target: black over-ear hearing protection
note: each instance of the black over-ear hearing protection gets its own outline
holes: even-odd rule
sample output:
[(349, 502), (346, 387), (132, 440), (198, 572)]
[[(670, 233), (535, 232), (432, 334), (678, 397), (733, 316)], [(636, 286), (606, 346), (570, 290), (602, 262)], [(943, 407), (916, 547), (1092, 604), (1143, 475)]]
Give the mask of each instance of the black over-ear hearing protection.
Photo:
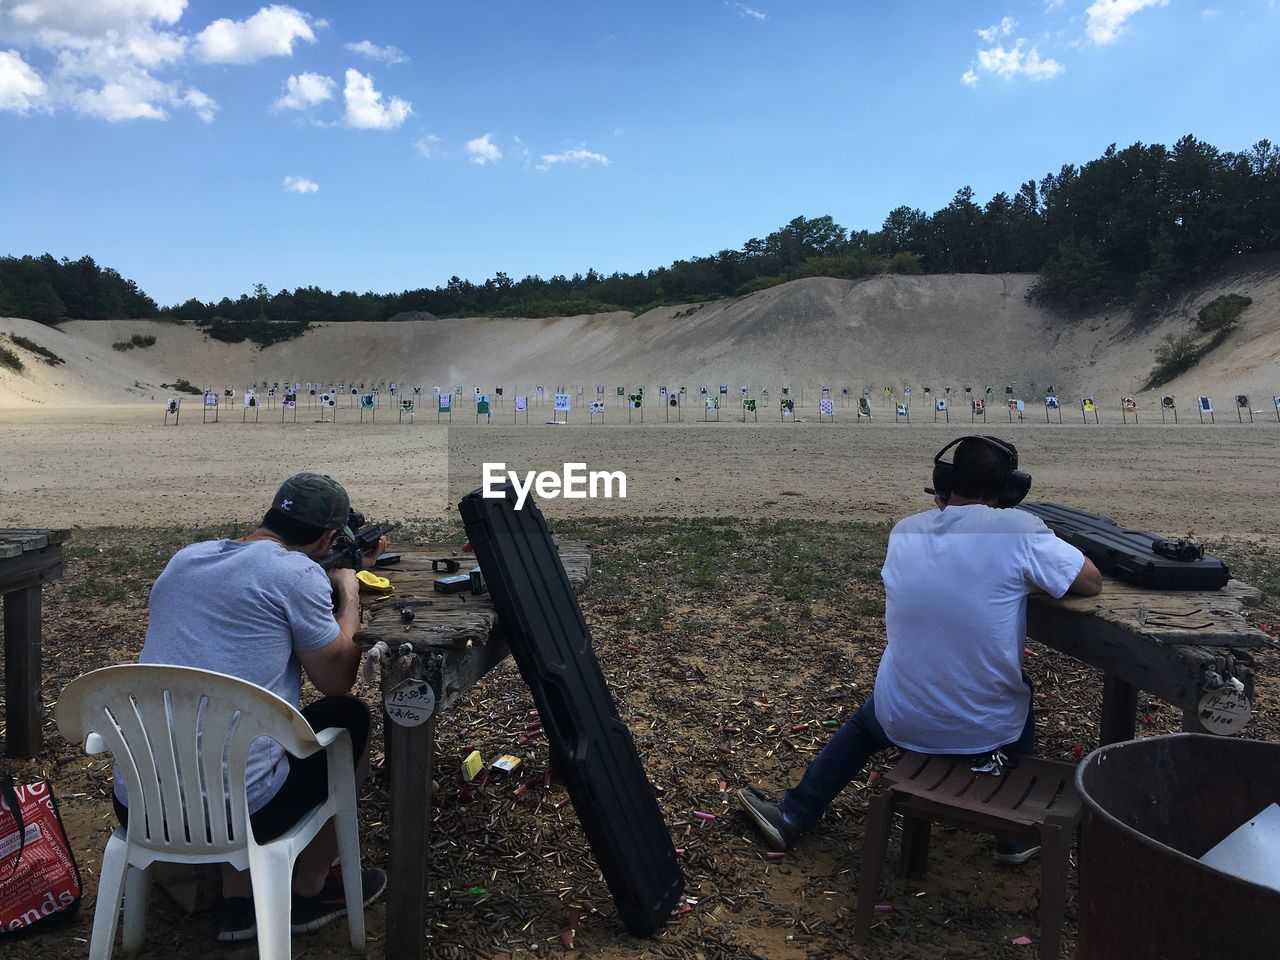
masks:
[(1032, 479), (1030, 474), (1018, 469), (1018, 458), (1016, 449), (995, 437), (984, 435), (971, 435), (954, 439), (935, 455), (933, 471), (933, 491), (945, 501), (949, 500), (953, 488), (954, 466), (953, 462), (942, 460), (946, 453), (963, 441), (970, 440), (984, 443), (1003, 454), (1009, 466), (1000, 483), (997, 501), (999, 508), (1014, 507), (1023, 500), (1029, 491)]

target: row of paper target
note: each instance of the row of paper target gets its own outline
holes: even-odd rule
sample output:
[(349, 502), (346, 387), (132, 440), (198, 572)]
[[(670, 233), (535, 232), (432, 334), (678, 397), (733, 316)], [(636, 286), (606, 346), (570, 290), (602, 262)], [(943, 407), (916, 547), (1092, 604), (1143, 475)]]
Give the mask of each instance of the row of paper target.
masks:
[[(257, 393), (250, 389), (242, 396), (243, 409), (251, 410), (259, 407), (261, 399)], [(377, 406), (378, 398), (377, 391), (359, 395), (359, 404), (362, 409), (372, 409)], [(326, 392), (318, 395), (316, 402), (326, 408), (335, 408), (338, 396), (333, 392)], [(290, 391), (282, 394), (280, 400), (283, 409), (296, 409), (298, 401), (297, 393)], [(220, 399), (217, 393), (210, 391), (203, 395), (203, 406), (207, 408), (216, 408), (220, 406)], [(181, 404), (181, 397), (169, 397), (165, 403), (166, 413), (175, 414), (179, 412)], [(408, 398), (400, 398), (399, 407), (402, 412), (413, 412), (415, 408), (415, 400)], [(268, 390), (269, 401), (276, 396), (275, 392)], [(234, 400), (234, 390), (225, 399)]]
[[(358, 395), (361, 409), (374, 409), (379, 402), (379, 388), (363, 393), (353, 388), (352, 396)], [(475, 397), (476, 415), (491, 416), (493, 401), (489, 394), (477, 393)], [(555, 392), (553, 402), (554, 410), (568, 413), (573, 407), (573, 396), (566, 392)], [(663, 387), (658, 390), (661, 401), (674, 407), (680, 404), (679, 396), (687, 394), (687, 388), (681, 387), (678, 394)], [(336, 406), (337, 388), (331, 387), (318, 394), (313, 390), (311, 396), (318, 396), (320, 405), (331, 408)], [(437, 395), (436, 405), (438, 413), (452, 413), (454, 394), (442, 392)], [(626, 394), (628, 408), (641, 410), (644, 405), (644, 388)], [(709, 394), (705, 386), (700, 391), (707, 411), (719, 411), (721, 402), (719, 396)], [(778, 406), (784, 416), (794, 413), (795, 401), (788, 394), (788, 388), (784, 388)], [(255, 388), (248, 388), (242, 397), (244, 409), (255, 409), (260, 403)], [(1197, 396), (1196, 406), (1200, 413), (1214, 413), (1213, 397), (1207, 395)], [(1083, 414), (1097, 413), (1098, 405), (1095, 396), (1081, 397), (1079, 403)], [(299, 393), (290, 389), (282, 394), (281, 404), (284, 409), (296, 408)], [(981, 396), (967, 401), (975, 415), (985, 415), (988, 402)], [(834, 416), (834, 402), (828, 395), (819, 399), (819, 414)], [(1061, 409), (1061, 398), (1050, 393), (1044, 397), (1044, 407), (1049, 410)], [(1122, 413), (1137, 413), (1138, 405), (1133, 397), (1124, 397), (1121, 401)], [(933, 409), (940, 413), (951, 410), (949, 397), (934, 398)], [(220, 399), (216, 392), (208, 391), (202, 396), (205, 407), (218, 407)], [(604, 400), (596, 399), (589, 402), (588, 409), (591, 414), (604, 414), (606, 408)], [(527, 412), (530, 399), (528, 395), (516, 395), (515, 412)], [(742, 403), (744, 412), (757, 412), (757, 400), (743, 394)], [(1009, 399), (1007, 405), (1010, 412), (1025, 412), (1025, 400)], [(871, 415), (869, 400), (865, 395), (857, 399), (860, 415)], [(1168, 410), (1177, 410), (1176, 399), (1171, 395), (1163, 395), (1160, 406)], [(166, 401), (166, 412), (177, 413), (182, 399), (173, 396)], [(415, 399), (401, 398), (398, 406), (402, 412), (414, 412)], [(1248, 395), (1240, 394), (1235, 397), (1237, 409), (1250, 410)], [(909, 403), (896, 403), (897, 416), (909, 416)], [(1272, 398), (1276, 410), (1280, 413), (1280, 394)], [(266, 388), (269, 399), (276, 396), (276, 388)], [(223, 396), (234, 400), (235, 391), (229, 389)], [(495, 394), (502, 397), (502, 388), (495, 388)], [(721, 386), (720, 397), (727, 393), (727, 388)], [(415, 398), (422, 388), (414, 387)]]

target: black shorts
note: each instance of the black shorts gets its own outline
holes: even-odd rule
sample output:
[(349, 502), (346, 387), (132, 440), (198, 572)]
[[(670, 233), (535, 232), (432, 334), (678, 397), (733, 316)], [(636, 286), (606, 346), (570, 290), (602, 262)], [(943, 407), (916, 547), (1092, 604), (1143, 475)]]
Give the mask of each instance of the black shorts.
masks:
[[(278, 837), (291, 828), (324, 799), (328, 790), (326, 753), (322, 750), (302, 759), (286, 754), (289, 765), (287, 777), (275, 795), (261, 808), (250, 815), (250, 823), (257, 843), (265, 843)], [(351, 736), (353, 759), (357, 765), (368, 743), (371, 721), (369, 709), (360, 701), (348, 696), (322, 698), (302, 708), (301, 712), (315, 732), (334, 726), (348, 730)], [(128, 809), (113, 795), (113, 804), (120, 823), (127, 827)]]

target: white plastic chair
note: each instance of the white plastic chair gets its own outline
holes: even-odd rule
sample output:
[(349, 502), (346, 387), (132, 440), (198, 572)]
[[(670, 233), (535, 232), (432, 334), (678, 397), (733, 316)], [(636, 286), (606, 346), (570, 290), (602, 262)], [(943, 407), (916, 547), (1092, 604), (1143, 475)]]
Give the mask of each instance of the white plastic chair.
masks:
[[(260, 958), (290, 960), (292, 863), (331, 816), (335, 820), (352, 948), (364, 949), (365, 933), (361, 885), (350, 880), (361, 877), (352, 750), (348, 731), (334, 727), (315, 733), (299, 711), (270, 691), (226, 674), (178, 666), (122, 665), (93, 670), (66, 686), (54, 710), (60, 733), (95, 755), (109, 749), (122, 769), (130, 804), (127, 830), (118, 826), (108, 840), (103, 857), (89, 955), (92, 960), (110, 960), (123, 897), (122, 948), (131, 955), (142, 945), (153, 862), (160, 861), (194, 864), (224, 862), (250, 871)], [(259, 846), (249, 827), (244, 773), (251, 743), (258, 737), (270, 737), (296, 758), (324, 749), (327, 761), (329, 795), (282, 836)]]

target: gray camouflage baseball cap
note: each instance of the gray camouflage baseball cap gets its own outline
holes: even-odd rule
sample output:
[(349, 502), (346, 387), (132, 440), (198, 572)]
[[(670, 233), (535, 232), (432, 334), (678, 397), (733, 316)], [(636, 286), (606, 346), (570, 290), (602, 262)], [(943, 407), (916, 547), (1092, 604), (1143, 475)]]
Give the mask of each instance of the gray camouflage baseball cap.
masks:
[(303, 523), (326, 530), (342, 529), (347, 525), (350, 509), (349, 496), (343, 487), (330, 476), (312, 472), (303, 472), (290, 477), (281, 485), (272, 502), (272, 508)]

